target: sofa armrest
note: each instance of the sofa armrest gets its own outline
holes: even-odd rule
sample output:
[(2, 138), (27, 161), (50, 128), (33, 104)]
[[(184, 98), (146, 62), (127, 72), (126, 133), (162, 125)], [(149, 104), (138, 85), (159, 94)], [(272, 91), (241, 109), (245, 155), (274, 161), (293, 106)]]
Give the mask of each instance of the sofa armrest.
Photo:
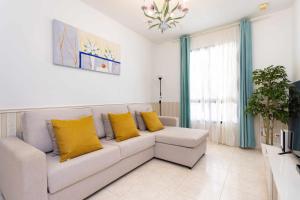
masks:
[(159, 120), (160, 119), (164, 126), (179, 126), (179, 121), (177, 117), (163, 116), (159, 116)]
[(26, 143), (16, 137), (8, 137), (0, 140), (0, 191), (6, 200), (12, 199), (15, 200), (34, 200), (32, 199), (46, 200), (48, 199), (47, 188), (47, 164), (46, 157), (45, 153)]

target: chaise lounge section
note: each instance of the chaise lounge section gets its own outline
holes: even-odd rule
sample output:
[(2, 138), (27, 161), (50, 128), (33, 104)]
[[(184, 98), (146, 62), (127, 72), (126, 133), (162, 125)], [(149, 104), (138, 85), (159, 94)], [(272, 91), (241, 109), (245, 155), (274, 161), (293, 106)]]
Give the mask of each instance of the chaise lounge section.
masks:
[[(179, 128), (177, 118), (169, 117), (160, 117), (165, 129), (152, 133), (145, 131), (141, 131), (140, 136), (120, 142), (113, 140), (106, 140), (101, 115), (107, 113), (121, 113), (130, 112), (134, 115), (135, 111), (152, 111), (151, 104), (131, 104), (129, 105), (106, 105), (82, 108), (42, 110), (30, 111), (24, 113), (22, 138), (11, 137), (0, 140), (0, 191), (6, 199), (19, 200), (64, 200), (68, 199), (77, 200), (84, 199), (115, 180), (153, 158), (157, 158), (172, 162), (192, 168), (201, 157), (205, 154), (206, 148), (206, 140), (209, 133), (205, 130)], [(59, 162), (59, 156), (53, 154), (53, 149), (51, 141), (46, 125), (46, 121), (54, 118), (67, 119), (79, 117), (85, 115), (93, 115), (98, 136), (104, 148), (100, 150), (77, 157), (62, 163)]]
[(206, 141), (207, 131), (203, 130), (182, 128), (176, 127), (168, 127), (156, 133), (155, 157), (161, 159), (176, 163), (192, 168), (197, 162), (206, 152)]

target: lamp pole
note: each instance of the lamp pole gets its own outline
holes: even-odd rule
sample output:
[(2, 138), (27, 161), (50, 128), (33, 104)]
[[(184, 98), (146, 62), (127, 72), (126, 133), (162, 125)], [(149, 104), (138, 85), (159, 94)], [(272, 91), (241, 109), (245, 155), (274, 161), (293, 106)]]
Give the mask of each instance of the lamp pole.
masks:
[(158, 77), (160, 85), (160, 90), (159, 105), (159, 113), (161, 117), (162, 114), (162, 90), (161, 86), (162, 82), (162, 76), (160, 76)]

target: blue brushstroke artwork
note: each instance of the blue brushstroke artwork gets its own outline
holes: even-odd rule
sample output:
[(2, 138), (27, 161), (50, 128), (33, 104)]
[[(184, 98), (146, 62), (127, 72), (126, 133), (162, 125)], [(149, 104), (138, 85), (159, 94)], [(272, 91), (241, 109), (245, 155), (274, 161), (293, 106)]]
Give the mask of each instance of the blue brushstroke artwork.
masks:
[(72, 26), (66, 24), (57, 20), (53, 20), (53, 64), (71, 67), (80, 69), (93, 71), (107, 73), (111, 74), (120, 75), (120, 69), (121, 65), (120, 58), (120, 46), (111, 42), (105, 40), (92, 34), (84, 32)]

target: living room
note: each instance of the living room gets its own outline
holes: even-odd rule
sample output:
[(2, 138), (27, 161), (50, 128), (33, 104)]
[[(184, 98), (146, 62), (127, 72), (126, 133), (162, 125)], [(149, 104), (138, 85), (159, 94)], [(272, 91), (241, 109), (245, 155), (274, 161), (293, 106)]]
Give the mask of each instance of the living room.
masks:
[(300, 0), (294, 0), (133, 0), (129, 1), (73, 0), (1, 0), (1, 42), (4, 47), (1, 51), (0, 74), (0, 200), (38, 200), (79, 199), (101, 200), (112, 199), (131, 200), (135, 199), (182, 200), (291, 200), (299, 198), (300, 176), (299, 170), (300, 158), (300, 129), (298, 125), (300, 109), (300, 81)]

